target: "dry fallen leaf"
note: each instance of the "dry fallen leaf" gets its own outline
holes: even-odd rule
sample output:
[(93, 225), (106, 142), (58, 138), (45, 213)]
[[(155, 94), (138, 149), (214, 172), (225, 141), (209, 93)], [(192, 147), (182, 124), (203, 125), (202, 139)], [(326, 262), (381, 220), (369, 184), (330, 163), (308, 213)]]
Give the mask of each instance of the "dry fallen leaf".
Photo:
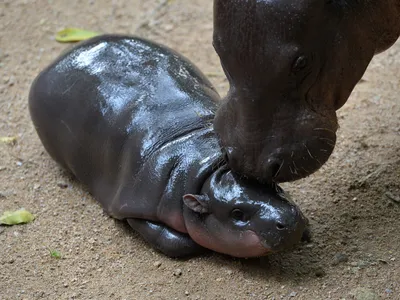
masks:
[(14, 225), (32, 222), (35, 218), (31, 213), (23, 208), (20, 209), (15, 211), (5, 211), (1, 217), (0, 215), (0, 224), (7, 225)]
[(76, 28), (67, 28), (65, 29), (60, 31), (56, 33), (56, 41), (64, 43), (75, 42), (83, 41), (96, 36), (100, 35), (100, 33)]
[(0, 137), (0, 142), (3, 143), (13, 145), (15, 145), (17, 141), (17, 138), (15, 137)]

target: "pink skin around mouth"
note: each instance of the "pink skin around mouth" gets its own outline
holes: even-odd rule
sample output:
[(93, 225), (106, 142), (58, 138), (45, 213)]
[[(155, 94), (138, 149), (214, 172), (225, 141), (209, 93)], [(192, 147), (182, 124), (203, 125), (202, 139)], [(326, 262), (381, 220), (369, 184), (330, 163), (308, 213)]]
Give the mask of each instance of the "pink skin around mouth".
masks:
[(240, 258), (244, 258), (265, 256), (271, 253), (272, 250), (263, 246), (259, 237), (254, 231), (248, 230), (240, 233), (240, 236), (234, 235), (232, 233), (228, 236), (224, 236), (221, 240), (221, 236), (209, 235), (207, 231), (202, 230), (198, 228), (188, 228), (189, 234), (194, 241), (200, 245), (204, 247), (212, 250), (216, 252), (221, 253)]

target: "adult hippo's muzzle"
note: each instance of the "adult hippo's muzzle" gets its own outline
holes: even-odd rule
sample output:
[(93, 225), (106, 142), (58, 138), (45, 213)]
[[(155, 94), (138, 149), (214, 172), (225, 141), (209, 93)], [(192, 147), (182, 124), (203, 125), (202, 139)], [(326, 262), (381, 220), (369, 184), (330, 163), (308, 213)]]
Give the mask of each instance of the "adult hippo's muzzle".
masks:
[(219, 133), (220, 141), (225, 153), (225, 159), (233, 170), (247, 177), (255, 178), (261, 181), (285, 182), (300, 179), (316, 171), (327, 161), (333, 150), (336, 142), (337, 120), (335, 111), (326, 110), (322, 115), (306, 107), (301, 108), (292, 106), (288, 104), (281, 104), (279, 108), (270, 103), (271, 108), (264, 111), (264, 115), (259, 114), (243, 118), (248, 105), (237, 113), (240, 103), (235, 101), (228, 101), (223, 103), (216, 116), (214, 123), (215, 130)]
[(213, 44), (229, 82), (230, 88), (215, 117), (214, 126), (227, 161), (232, 170), (246, 177), (256, 178), (263, 182), (280, 182), (291, 181), (305, 177), (315, 172), (327, 161), (335, 146), (338, 126), (336, 112), (346, 102), (355, 86), (361, 78), (374, 55), (390, 47), (397, 39), (400, 34), (399, 16), (400, 12), (399, 0), (375, 1), (331, 1), (309, 0), (288, 1), (280, 0), (214, 0), (214, 27)]

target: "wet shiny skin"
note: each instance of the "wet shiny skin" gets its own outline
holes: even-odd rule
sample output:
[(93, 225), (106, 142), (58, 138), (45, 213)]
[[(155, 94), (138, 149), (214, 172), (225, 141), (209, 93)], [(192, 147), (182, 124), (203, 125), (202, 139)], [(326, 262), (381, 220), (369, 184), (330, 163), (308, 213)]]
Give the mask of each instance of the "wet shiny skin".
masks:
[[(129, 37), (106, 35), (86, 41), (61, 56), (37, 77), (31, 87), (29, 105), (32, 121), (45, 148), (56, 161), (74, 174), (78, 180), (87, 185), (94, 197), (112, 217), (125, 220), (153, 246), (170, 256), (184, 256), (198, 253), (206, 248), (235, 256), (257, 256), (289, 247), (299, 241), (305, 228), (306, 221), (298, 207), (284, 198), (283, 192), (277, 187), (269, 187), (239, 179), (224, 164), (218, 141), (213, 131), (212, 122), (218, 106), (219, 96), (208, 80), (187, 60), (172, 50), (142, 39)], [(202, 213), (196, 212), (196, 205), (202, 209)]]

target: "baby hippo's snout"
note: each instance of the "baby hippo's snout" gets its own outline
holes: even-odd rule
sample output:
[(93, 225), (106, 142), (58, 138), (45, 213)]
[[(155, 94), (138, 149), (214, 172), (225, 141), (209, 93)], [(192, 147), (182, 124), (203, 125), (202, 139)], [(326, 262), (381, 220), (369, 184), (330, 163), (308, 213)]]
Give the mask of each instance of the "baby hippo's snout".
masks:
[(274, 252), (283, 250), (291, 247), (299, 242), (305, 232), (308, 222), (299, 209), (282, 197), (281, 203), (274, 201), (274, 204), (270, 203), (262, 210), (260, 212), (260, 224), (255, 224), (259, 229), (260, 241), (264, 247)]

